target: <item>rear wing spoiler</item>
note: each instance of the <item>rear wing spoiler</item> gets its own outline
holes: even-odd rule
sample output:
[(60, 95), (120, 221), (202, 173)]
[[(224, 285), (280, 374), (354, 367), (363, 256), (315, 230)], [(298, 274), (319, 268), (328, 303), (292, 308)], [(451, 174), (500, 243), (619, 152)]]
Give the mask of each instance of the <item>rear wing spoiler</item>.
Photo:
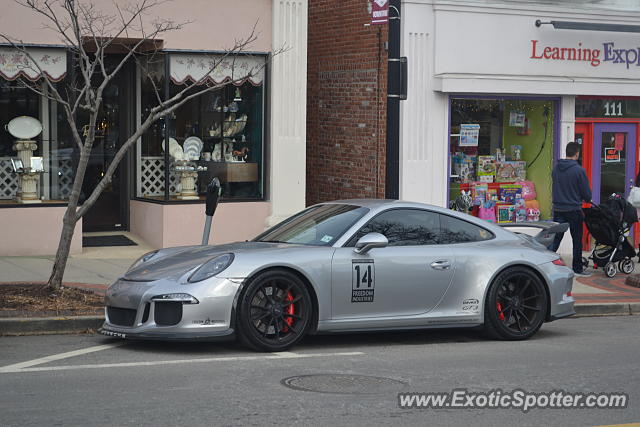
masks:
[[(556, 233), (563, 233), (567, 231), (569, 227), (569, 223), (559, 223), (548, 221), (540, 221), (536, 222), (506, 223), (496, 224), (506, 229), (511, 228), (529, 228), (542, 230), (533, 236), (532, 239), (545, 246), (549, 246), (553, 241)], [(527, 233), (520, 233), (512, 231), (517, 234), (529, 234)]]

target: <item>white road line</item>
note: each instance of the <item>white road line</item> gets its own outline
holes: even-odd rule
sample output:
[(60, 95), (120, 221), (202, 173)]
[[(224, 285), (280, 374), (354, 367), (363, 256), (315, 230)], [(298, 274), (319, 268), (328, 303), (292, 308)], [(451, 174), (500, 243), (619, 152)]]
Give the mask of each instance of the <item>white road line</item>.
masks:
[(14, 372), (37, 365), (81, 355), (95, 352), (109, 349), (123, 345), (124, 341), (120, 343), (118, 343), (95, 346), (73, 351), (52, 355), (41, 358), (0, 367), (0, 373), (9, 372)]
[(272, 360), (323, 357), (356, 356), (366, 354), (362, 352), (315, 353), (306, 353), (306, 354), (287, 352), (273, 353), (267, 355), (245, 356), (233, 356), (191, 359), (181, 359), (173, 360), (133, 362), (85, 365), (74, 365), (43, 367), (15, 367), (22, 364), (10, 365), (0, 369), (0, 374), (5, 373), (14, 373), (33, 372), (54, 371), (88, 369), (111, 368), (117, 368), (141, 366), (151, 366), (181, 364), (206, 363), (212, 362), (233, 361)]

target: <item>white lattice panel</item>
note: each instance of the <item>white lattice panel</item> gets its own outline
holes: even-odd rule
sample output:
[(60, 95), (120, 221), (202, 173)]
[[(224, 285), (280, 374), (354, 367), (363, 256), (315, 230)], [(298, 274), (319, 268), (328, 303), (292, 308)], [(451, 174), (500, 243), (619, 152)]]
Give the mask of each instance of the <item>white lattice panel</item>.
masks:
[(0, 157), (0, 199), (13, 199), (15, 196), (18, 189), (18, 175), (13, 172), (11, 161), (11, 157)]
[[(163, 196), (165, 191), (164, 180), (164, 157), (160, 156), (143, 156), (141, 159), (141, 176), (140, 176), (142, 192), (141, 196)], [(173, 169), (171, 167), (169, 177), (170, 184), (169, 187), (169, 191), (171, 195), (177, 194), (178, 178)]]
[(69, 198), (72, 189), (74, 176), (74, 171), (72, 165), (72, 161), (70, 157), (65, 159), (61, 158), (58, 161), (59, 174), (58, 179), (58, 194), (61, 199), (65, 200)]

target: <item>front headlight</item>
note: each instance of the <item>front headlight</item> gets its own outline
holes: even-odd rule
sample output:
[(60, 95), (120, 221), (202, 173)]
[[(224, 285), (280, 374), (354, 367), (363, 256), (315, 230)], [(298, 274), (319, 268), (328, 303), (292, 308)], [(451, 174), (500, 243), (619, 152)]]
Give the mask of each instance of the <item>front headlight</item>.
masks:
[(159, 251), (160, 250), (156, 250), (145, 254), (139, 258), (131, 265), (127, 271), (129, 271), (148, 261), (154, 257)]
[(188, 282), (192, 283), (201, 281), (207, 279), (220, 273), (223, 271), (233, 262), (234, 256), (232, 253), (227, 253), (213, 258), (206, 262), (201, 266), (189, 277)]

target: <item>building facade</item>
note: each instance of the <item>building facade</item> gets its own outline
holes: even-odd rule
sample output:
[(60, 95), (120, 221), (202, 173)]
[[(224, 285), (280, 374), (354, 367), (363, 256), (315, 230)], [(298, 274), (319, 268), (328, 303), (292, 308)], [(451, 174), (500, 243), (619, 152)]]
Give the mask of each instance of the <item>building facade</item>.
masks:
[(317, 0), (309, 3), (309, 32), (307, 122), (307, 173), (306, 200), (308, 205), (323, 201), (350, 198), (383, 198), (385, 194), (386, 158), (387, 62), (388, 27), (384, 25), (371, 25), (371, 12), (367, 9), (368, 1)]
[[(572, 1), (542, 2), (519, 0), (391, 0), (390, 18), (399, 17), (400, 25), (396, 28), (390, 20), (387, 48), (392, 49), (395, 36), (400, 40), (400, 58), (406, 58), (406, 99), (399, 101), (399, 111), (387, 110), (386, 153), (379, 149), (377, 162), (387, 167), (385, 194), (397, 194), (399, 198), (445, 206), (456, 200), (464, 202), (463, 194), (471, 197), (472, 213), (492, 221), (511, 222), (552, 218), (551, 171), (556, 161), (563, 157), (566, 143), (574, 140), (582, 144), (582, 161), (592, 185), (595, 203), (614, 192), (627, 194), (638, 171), (638, 105), (640, 93), (640, 48), (636, 34), (640, 9), (635, 2), (608, 0), (589, 2)], [(364, 40), (367, 18), (363, 2), (351, 1), (343, 6), (349, 15), (351, 5), (363, 14), (358, 20), (348, 20), (340, 31), (350, 34), (347, 41), (341, 39), (333, 44), (337, 52), (362, 42), (362, 50), (374, 48), (375, 40)], [(309, 138), (308, 153), (317, 148), (330, 150), (332, 133), (343, 134), (341, 126), (326, 126), (316, 139)], [(391, 75), (392, 65), (390, 61), (384, 66), (389, 88), (405, 77)], [(309, 88), (323, 84), (324, 74), (312, 74), (310, 59)], [(339, 148), (356, 153), (363, 142), (355, 138)], [(337, 117), (344, 117), (360, 106), (355, 104), (331, 112)], [(355, 167), (344, 172), (334, 167), (335, 181), (347, 180)], [(310, 44), (310, 58), (329, 47)], [(309, 110), (322, 108), (323, 102), (309, 97)], [(323, 25), (310, 20), (310, 35)], [(397, 173), (394, 177), (392, 154), (397, 156)], [(340, 89), (344, 94), (357, 86), (353, 82), (350, 87)], [(310, 130), (317, 125), (310, 114)], [(369, 183), (377, 182), (369, 175)], [(329, 185), (323, 178), (319, 184)]]
[[(210, 242), (217, 243), (248, 239), (305, 206), (306, 104), (306, 100), (307, 0), (243, 0), (216, 2), (193, 0), (161, 3), (144, 19), (162, 17), (189, 24), (182, 30), (166, 33), (154, 46), (154, 55), (139, 55), (136, 61), (129, 61), (105, 91), (103, 107), (97, 125), (97, 135), (87, 169), (80, 201), (88, 196), (104, 174), (124, 140), (136, 130), (159, 98), (168, 99), (189, 84), (204, 79), (219, 84), (234, 81), (216, 90), (190, 100), (165, 119), (155, 123), (128, 152), (102, 195), (77, 225), (71, 253), (81, 252), (81, 232), (95, 231), (130, 230), (154, 247), (199, 244), (204, 222), (204, 197), (207, 183), (216, 175), (222, 183), (221, 202), (216, 212)], [(43, 255), (55, 252), (78, 157), (61, 105), (20, 85), (19, 80), (42, 81), (47, 78), (62, 90), (79, 78), (72, 54), (58, 36), (42, 27), (42, 17), (7, 0), (0, 22), (2, 32), (26, 44), (31, 57), (39, 62), (36, 74), (28, 75), (24, 57), (8, 44), (0, 46), (0, 205), (0, 219), (5, 237), (0, 244), (0, 255)], [(30, 156), (42, 162), (42, 171), (34, 176), (35, 192), (25, 192), (24, 176), (14, 172), (14, 162), (30, 148)], [(39, 119), (43, 131), (28, 144), (18, 145), (7, 124), (18, 130), (29, 124), (21, 116)], [(225, 56), (238, 40), (249, 38), (253, 30), (254, 40), (240, 52)], [(109, 51), (106, 65), (117, 64), (123, 52)], [(86, 118), (79, 114), (76, 118), (79, 133), (85, 132)], [(252, 70), (248, 78), (237, 78), (241, 70)], [(219, 64), (210, 76), (206, 75), (212, 63)], [(119, 40), (121, 44), (134, 43), (134, 38)]]

